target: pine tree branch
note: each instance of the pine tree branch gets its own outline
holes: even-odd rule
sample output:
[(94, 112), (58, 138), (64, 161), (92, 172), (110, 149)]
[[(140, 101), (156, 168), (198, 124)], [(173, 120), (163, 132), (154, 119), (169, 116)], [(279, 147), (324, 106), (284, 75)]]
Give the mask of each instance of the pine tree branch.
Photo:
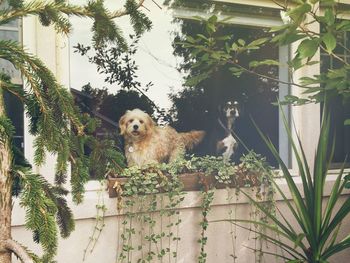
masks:
[[(33, 1), (26, 4), (23, 8), (15, 10), (7, 11), (0, 14), (0, 21), (9, 21), (26, 16), (31, 15), (37, 15), (45, 11), (47, 8), (56, 9), (63, 13), (67, 15), (74, 15), (84, 17), (93, 17), (93, 13), (80, 6), (63, 3), (47, 2), (37, 1)], [(122, 8), (111, 13), (109, 17), (111, 19), (117, 18), (122, 16), (129, 15), (129, 11), (124, 8)], [(145, 0), (139, 0), (137, 4), (136, 3), (137, 8), (142, 7)]]
[(30, 256), (24, 247), (17, 242), (11, 239), (9, 239), (4, 241), (3, 242), (3, 247), (8, 250), (12, 252), (20, 259), (22, 263), (34, 263), (33, 259)]
[[(124, 8), (113, 12), (112, 13), (110, 17), (110, 18), (114, 19), (112, 18), (116, 18), (127, 15), (130, 13), (125, 9)], [(139, 2), (137, 4), (137, 8), (141, 8), (140, 7), (144, 5), (142, 4), (146, 1), (144, 0), (139, 0)]]

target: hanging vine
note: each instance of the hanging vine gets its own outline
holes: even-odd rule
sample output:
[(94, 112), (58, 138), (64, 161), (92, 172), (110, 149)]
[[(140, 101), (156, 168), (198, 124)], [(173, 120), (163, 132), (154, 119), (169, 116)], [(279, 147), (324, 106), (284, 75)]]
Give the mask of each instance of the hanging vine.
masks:
[(95, 224), (94, 224), (92, 233), (84, 250), (83, 255), (83, 261), (85, 261), (87, 257), (88, 253), (92, 253), (99, 239), (103, 229), (105, 226), (105, 221), (104, 223), (105, 215), (107, 209), (105, 205), (103, 194), (104, 190), (105, 187), (103, 183), (101, 183), (100, 188), (97, 193), (98, 197), (97, 200), (96, 209)]
[[(202, 191), (201, 212), (202, 218), (199, 224), (201, 230), (198, 238), (199, 248), (198, 262), (203, 263), (207, 262), (206, 246), (208, 242), (207, 231), (210, 223), (208, 219), (215, 193), (214, 188), (235, 188), (236, 201), (241, 187), (256, 187), (256, 198), (262, 201), (272, 212), (274, 208), (273, 191), (269, 178), (273, 175), (272, 167), (268, 166), (265, 159), (252, 151), (242, 157), (240, 165), (235, 165), (218, 157), (209, 156), (201, 157), (192, 157), (188, 160), (180, 159), (170, 164), (153, 164), (142, 168), (132, 167), (125, 169), (120, 176), (126, 178), (125, 183), (115, 185), (118, 195), (118, 206), (121, 214), (125, 215), (122, 220), (122, 225), (117, 255), (117, 262), (124, 262), (128, 263), (139, 262), (177, 262), (178, 252), (178, 244), (181, 239), (179, 235), (179, 227), (182, 221), (181, 219), (180, 206), (184, 199), (183, 185), (178, 174), (194, 173), (198, 174)], [(232, 246), (232, 260), (236, 263), (236, 225), (232, 225), (230, 230)], [(263, 235), (256, 237), (257, 245), (254, 250), (260, 252), (263, 240)], [(236, 218), (237, 209), (235, 204), (233, 209), (229, 213), (230, 219)], [(268, 219), (256, 214), (260, 217), (261, 221)], [(234, 198), (228, 196), (228, 200)], [(257, 233), (257, 229), (251, 231)]]
[[(178, 243), (180, 239), (178, 229), (181, 222), (178, 209), (179, 204), (183, 201), (183, 196), (182, 185), (177, 175), (177, 169), (173, 169), (162, 165), (155, 165), (141, 169), (133, 167), (125, 170), (123, 175), (129, 179), (123, 186), (123, 196), (122, 203), (123, 208), (126, 212), (126, 216), (123, 221), (122, 242), (118, 257), (118, 262), (153, 262), (156, 260), (163, 262), (164, 257), (168, 256), (168, 263), (173, 257), (176, 263)], [(135, 233), (138, 233), (139, 239), (135, 238)], [(166, 224), (164, 218), (169, 219)], [(175, 242), (175, 246), (171, 245)]]

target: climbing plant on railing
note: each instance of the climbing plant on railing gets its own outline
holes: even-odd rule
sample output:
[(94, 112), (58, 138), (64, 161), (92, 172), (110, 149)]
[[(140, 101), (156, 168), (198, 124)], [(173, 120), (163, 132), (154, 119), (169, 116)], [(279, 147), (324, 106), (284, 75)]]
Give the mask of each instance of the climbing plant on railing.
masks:
[(123, 185), (123, 189), (121, 194), (125, 197), (122, 201), (126, 216), (122, 223), (123, 229), (121, 236), (121, 245), (118, 257), (118, 262), (155, 262), (153, 261), (163, 262), (163, 257), (168, 257), (167, 262), (171, 262), (172, 257), (176, 262), (178, 241), (179, 241), (178, 230), (181, 221), (177, 207), (183, 200), (182, 184), (177, 176), (177, 168), (168, 165), (166, 170), (166, 165), (153, 165), (141, 169), (134, 167), (124, 170), (123, 176), (128, 178), (127, 183)]
[[(209, 223), (208, 218), (214, 198), (214, 188), (236, 188), (235, 195), (237, 199), (240, 187), (256, 187), (257, 199), (263, 200), (265, 205), (273, 212), (273, 190), (268, 178), (273, 174), (272, 167), (268, 166), (265, 159), (253, 152), (249, 152), (241, 158), (241, 164), (237, 165), (226, 161), (219, 157), (208, 156), (202, 157), (192, 157), (188, 160), (180, 159), (170, 164), (155, 164), (140, 168), (132, 167), (124, 170), (120, 176), (127, 178), (124, 184), (116, 183), (114, 186), (118, 193), (118, 207), (125, 216), (122, 220), (120, 243), (118, 247), (118, 257), (117, 262), (177, 262), (178, 250), (178, 244), (181, 239), (179, 235), (179, 228), (181, 221), (179, 206), (184, 199), (185, 194), (179, 175), (194, 173), (198, 174), (202, 190), (202, 219), (199, 223), (201, 230), (198, 237), (199, 249), (198, 262), (203, 263), (207, 261), (207, 253), (205, 249), (208, 239), (206, 233)], [(232, 256), (235, 261), (235, 238), (234, 227), (231, 227), (233, 247)], [(230, 211), (230, 213), (235, 215), (237, 211)]]
[(104, 223), (105, 215), (107, 209), (105, 205), (104, 197), (103, 196), (103, 192), (105, 185), (101, 182), (100, 188), (97, 193), (98, 197), (97, 198), (96, 211), (95, 222), (92, 233), (89, 237), (88, 243), (87, 244), (84, 250), (83, 257), (83, 261), (85, 261), (88, 255), (88, 253), (92, 253), (101, 235), (102, 231), (105, 226), (105, 221)]

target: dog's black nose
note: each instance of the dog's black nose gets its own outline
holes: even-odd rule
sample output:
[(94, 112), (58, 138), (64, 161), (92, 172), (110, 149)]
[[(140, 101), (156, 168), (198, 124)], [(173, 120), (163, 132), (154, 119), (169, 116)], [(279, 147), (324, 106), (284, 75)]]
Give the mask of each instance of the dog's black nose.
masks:
[(140, 127), (138, 125), (134, 125), (133, 128), (135, 130), (136, 130)]

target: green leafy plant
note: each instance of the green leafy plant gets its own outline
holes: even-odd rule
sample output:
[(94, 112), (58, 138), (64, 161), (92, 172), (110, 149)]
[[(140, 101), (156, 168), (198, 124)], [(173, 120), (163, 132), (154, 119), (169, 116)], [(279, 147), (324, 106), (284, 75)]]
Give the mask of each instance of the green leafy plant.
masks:
[[(188, 36), (177, 44), (190, 51), (188, 60), (194, 60), (191, 68), (196, 74), (187, 79), (186, 85), (193, 87), (207, 79), (225, 66), (230, 68), (232, 75), (238, 78), (243, 74), (249, 74), (253, 76), (265, 78), (266, 80), (288, 84), (302, 89), (302, 96), (289, 95), (285, 97), (284, 103), (299, 105), (323, 102), (326, 92), (328, 97), (332, 96), (341, 98), (344, 105), (348, 106), (350, 102), (349, 76), (350, 65), (343, 55), (349, 53), (349, 48), (344, 45), (342, 39), (347, 38), (350, 30), (350, 21), (342, 18), (348, 11), (348, 7), (334, 0), (320, 1), (302, 1), (284, 1), (284, 3), (275, 2), (280, 8), (283, 15), (286, 19), (285, 24), (270, 28), (269, 33), (262, 37), (251, 41), (240, 39), (233, 42), (230, 35), (218, 34), (225, 21), (220, 21), (215, 14), (208, 19), (194, 18), (205, 26), (205, 30), (192, 36)], [(303, 77), (297, 80), (282, 81), (274, 76), (262, 73), (260, 69), (267, 66), (271, 67), (280, 65), (280, 61), (270, 58), (265, 58), (261, 60), (252, 60), (246, 65), (240, 62), (242, 56), (259, 49), (268, 44), (283, 46), (293, 44), (297, 46), (295, 54), (288, 63), (290, 73), (294, 72), (304, 66), (309, 66), (320, 63), (317, 55), (319, 50), (338, 64), (338, 68), (328, 68), (319, 74), (312, 76)], [(350, 119), (345, 119), (344, 125), (350, 124)], [(319, 32), (314, 28), (320, 28)], [(322, 7), (323, 13), (319, 12)]]
[[(84, 146), (94, 144), (95, 146), (110, 145), (106, 142), (96, 145), (90, 135), (92, 120), (86, 121), (74, 103), (73, 98), (68, 90), (60, 85), (54, 75), (39, 58), (29, 53), (22, 44), (12, 40), (0, 40), (0, 58), (12, 64), (20, 73), (28, 87), (13, 84), (8, 76), (0, 72), (0, 263), (11, 263), (12, 253), (18, 256), (22, 262), (52, 262), (57, 250), (58, 234), (66, 238), (74, 228), (72, 214), (68, 207), (65, 198), (68, 192), (63, 187), (70, 172), (73, 201), (79, 204), (83, 200), (84, 184), (89, 178), (89, 167), (104, 158), (105, 170), (107, 167), (118, 169), (122, 156), (114, 148), (101, 153), (99, 147), (94, 147), (93, 154), (87, 156)], [(126, 49), (126, 42), (120, 29), (113, 19), (121, 16), (129, 16), (134, 29), (139, 34), (151, 28), (150, 20), (139, 9), (143, 1), (128, 0), (122, 9), (111, 12), (105, 7), (103, 0), (88, 1), (85, 6), (73, 5), (61, 0), (39, 1), (39, 0), (23, 1), (23, 0), (1, 1), (0, 26), (27, 16), (35, 16), (42, 26), (53, 26), (57, 33), (70, 34), (72, 27), (68, 16), (78, 16), (92, 19), (93, 45), (97, 47), (103, 43), (116, 43)], [(55, 185), (49, 184), (42, 176), (34, 174), (28, 166), (15, 165), (16, 153), (12, 147), (13, 127), (5, 107), (4, 92), (10, 93), (23, 103), (29, 121), (29, 133), (34, 136), (34, 163), (37, 166), (43, 165), (47, 153), (56, 156)], [(25, 227), (34, 233), (34, 240), (42, 246), (44, 255), (40, 258), (11, 238), (12, 195), (13, 182), (20, 182), (22, 191), (19, 197), (21, 206), (26, 210)], [(108, 162), (115, 157), (120, 161)], [(69, 163), (73, 164), (71, 172)]]
[(125, 217), (122, 222), (123, 228), (121, 235), (121, 243), (118, 253), (118, 262), (153, 262), (156, 260), (163, 263), (164, 258), (168, 256), (168, 262), (176, 260), (178, 243), (180, 241), (179, 232), (179, 228), (181, 221), (178, 209), (179, 204), (184, 200), (182, 186), (176, 173), (177, 169), (172, 166), (162, 164), (160, 165), (152, 165), (142, 168), (132, 167), (124, 170), (122, 175), (129, 179), (123, 186), (123, 190), (119, 193), (124, 196), (122, 200), (123, 211), (125, 211)]
[(205, 251), (205, 246), (207, 245), (208, 237), (206, 236), (206, 232), (209, 225), (209, 223), (207, 217), (211, 209), (211, 204), (214, 198), (214, 192), (211, 190), (207, 190), (202, 191), (202, 206), (201, 204), (202, 212), (202, 220), (200, 223), (201, 230), (200, 237), (197, 242), (200, 244), (200, 253), (198, 258), (198, 262), (201, 263), (205, 263), (207, 258), (207, 254)]
[(90, 236), (87, 244), (83, 254), (83, 261), (85, 261), (89, 252), (90, 254), (93, 252), (96, 245), (105, 226), (105, 214), (107, 210), (107, 208), (105, 205), (104, 199), (103, 195), (105, 186), (101, 181), (101, 185), (99, 190), (98, 191), (98, 198), (96, 206), (96, 211), (95, 222), (91, 236)]
[[(206, 234), (209, 224), (208, 217), (214, 197), (216, 187), (236, 187), (236, 197), (241, 187), (257, 187), (257, 198), (265, 201), (265, 207), (270, 211), (274, 211), (273, 192), (268, 178), (275, 176), (273, 170), (260, 155), (251, 151), (241, 158), (242, 163), (238, 166), (219, 157), (210, 156), (198, 157), (191, 156), (188, 160), (181, 158), (169, 164), (156, 164), (143, 167), (131, 167), (124, 170), (120, 176), (129, 179), (122, 185), (117, 184), (116, 188), (120, 198), (118, 202), (123, 203), (118, 207), (122, 207), (125, 214), (122, 224), (121, 243), (118, 251), (118, 262), (152, 262), (156, 260), (162, 261), (168, 255), (168, 261), (176, 260), (178, 243), (180, 241), (179, 228), (181, 221), (179, 206), (183, 200), (184, 191), (179, 175), (186, 173), (197, 173), (200, 179), (202, 200), (201, 207), (202, 218), (199, 223), (201, 231), (198, 240), (200, 251), (197, 261), (203, 263), (207, 261), (206, 247), (208, 240)], [(234, 229), (231, 227), (231, 234), (235, 236)], [(168, 224), (164, 222), (164, 216), (168, 220)], [(235, 260), (235, 250), (232, 254)]]
[(279, 211), (275, 213), (268, 211), (264, 205), (252, 197), (248, 193), (243, 192), (256, 207), (266, 216), (270, 223), (251, 220), (230, 220), (235, 224), (239, 222), (251, 223), (263, 226), (286, 240), (284, 241), (271, 235), (260, 233), (269, 242), (283, 249), (284, 255), (275, 255), (291, 262), (328, 262), (329, 258), (335, 254), (350, 247), (350, 234), (341, 240), (338, 239), (339, 230), (345, 217), (350, 214), (350, 198), (346, 198), (343, 204), (337, 209), (336, 205), (339, 201), (345, 187), (349, 183), (350, 177), (348, 175), (344, 177), (344, 166), (340, 171), (331, 190), (330, 196), (325, 205), (323, 202), (327, 175), (334, 148), (334, 141), (332, 147), (330, 157), (327, 157), (329, 148), (328, 136), (330, 129), (330, 118), (326, 113), (326, 107), (324, 111), (320, 136), (316, 152), (313, 169), (310, 168), (303, 150), (300, 140), (293, 141), (292, 134), (284, 117), (284, 123), (288, 133), (288, 137), (297, 161), (299, 174), (302, 182), (302, 189), (298, 188), (294, 180), (287, 167), (279, 156), (278, 151), (271, 142), (261, 133), (262, 137), (278, 161), (291, 194), (292, 200), (290, 201), (277, 182), (271, 177), (271, 181), (287, 206), (292, 218), (296, 221), (297, 226), (292, 226), (290, 217), (286, 218), (284, 214)]

